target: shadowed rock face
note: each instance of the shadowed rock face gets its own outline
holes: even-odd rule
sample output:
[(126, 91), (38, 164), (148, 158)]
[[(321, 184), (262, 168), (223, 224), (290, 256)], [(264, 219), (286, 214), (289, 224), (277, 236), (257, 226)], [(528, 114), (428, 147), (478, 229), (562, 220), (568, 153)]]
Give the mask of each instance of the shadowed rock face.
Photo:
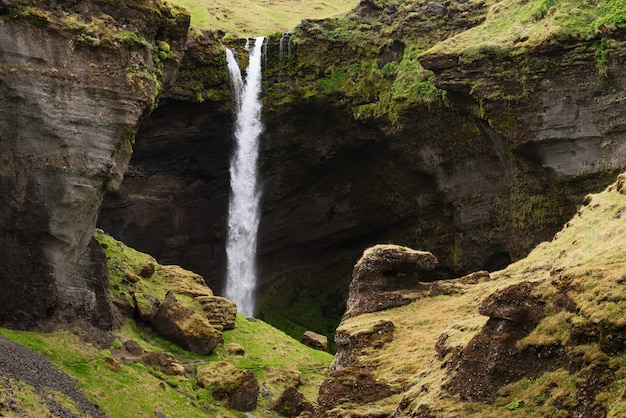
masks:
[(229, 113), (222, 110), (215, 103), (197, 104), (175, 100), (163, 100), (157, 110), (143, 122), (138, 132), (130, 168), (119, 191), (108, 196), (104, 203), (98, 223), (99, 227), (114, 235), (119, 239), (156, 257), (163, 264), (179, 264), (202, 275), (209, 286), (217, 292), (222, 288), (226, 259), (225, 246), (229, 185), (228, 167), (232, 144), (231, 135), (232, 118)]
[[(111, 326), (112, 318), (107, 293), (108, 282), (103, 252), (92, 238), (98, 212), (105, 192), (119, 187), (131, 153), (131, 144), (137, 123), (155, 99), (157, 84), (149, 78), (155, 71), (150, 49), (145, 45), (114, 42), (98, 47), (80, 41), (77, 34), (64, 29), (57, 21), (59, 8), (47, 14), (49, 20), (40, 22), (0, 19), (0, 190), (2, 197), (0, 208), (0, 324), (18, 327), (32, 327), (51, 317), (67, 322), (80, 317), (104, 328)], [(147, 2), (147, 10), (134, 9), (117, 21), (120, 25), (141, 17), (151, 29), (138, 33), (153, 43), (157, 36), (169, 43), (175, 55), (180, 56), (188, 23), (188, 16), (183, 15), (168, 21), (167, 11)], [(74, 6), (59, 6), (79, 19), (89, 20), (92, 12), (96, 15), (123, 13), (118, 7), (108, 11), (106, 2), (90, 1)], [(156, 77), (167, 83), (172, 79), (176, 66), (173, 58)], [(13, 16), (18, 2), (4, 1), (0, 11)]]
[[(393, 131), (385, 120), (355, 121), (350, 110), (337, 103), (315, 102), (292, 96), (287, 104), (266, 103), (260, 161), (263, 192), (263, 207), (258, 246), (260, 284), (266, 284), (284, 275), (296, 277), (303, 271), (322, 271), (337, 254), (358, 252), (375, 242), (390, 242), (429, 250), (441, 261), (438, 276), (448, 277), (480, 269), (496, 270), (521, 257), (538, 242), (550, 238), (589, 192), (601, 189), (625, 163), (623, 117), (618, 98), (621, 88), (597, 87), (598, 71), (555, 51), (550, 55), (536, 54), (528, 71), (539, 78), (523, 100), (513, 96), (521, 87), (498, 73), (491, 73), (484, 61), (461, 67), (440, 68), (434, 57), (423, 62), (438, 73), (437, 83), (448, 91), (448, 106), (417, 107), (403, 115), (402, 127)], [(118, 196), (106, 202), (99, 222), (105, 230), (168, 263), (180, 263), (200, 273), (219, 294), (225, 274), (225, 241), (231, 113), (219, 102), (191, 103), (176, 89), (177, 100), (162, 101), (161, 106), (140, 129), (131, 170)], [(609, 73), (617, 87), (626, 82), (617, 55)], [(466, 85), (477, 79), (482, 82), (481, 111)], [(306, 45), (294, 50), (291, 61), (316, 56)], [(293, 81), (268, 70), (268, 77), (284, 86)], [(268, 68), (278, 59), (270, 53)], [(578, 89), (581, 82), (590, 89)], [(267, 88), (278, 88), (267, 81)]]

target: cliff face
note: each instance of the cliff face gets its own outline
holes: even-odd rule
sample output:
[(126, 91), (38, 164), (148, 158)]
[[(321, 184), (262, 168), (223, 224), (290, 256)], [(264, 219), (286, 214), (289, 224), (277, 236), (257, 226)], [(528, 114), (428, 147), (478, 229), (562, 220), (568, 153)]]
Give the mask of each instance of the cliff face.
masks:
[[(112, 323), (104, 254), (92, 238), (95, 224), (104, 193), (119, 187), (130, 157), (135, 128), (139, 120), (150, 108), (160, 90), (172, 80), (185, 43), (189, 17), (151, 2), (139, 6), (115, 7), (106, 2), (93, 1), (63, 6), (36, 2), (25, 8), (20, 2), (4, 1), (0, 7), (0, 131), (0, 188), (3, 198), (0, 204), (1, 255), (0, 270), (0, 324), (18, 327), (41, 326), (46, 319), (64, 320), (84, 319), (101, 327), (109, 327)], [(170, 53), (159, 58), (157, 42)]]
[[(390, 242), (430, 250), (441, 263), (433, 278), (450, 277), (482, 268), (494, 271), (523, 256), (537, 243), (548, 238), (574, 213), (586, 194), (603, 188), (626, 164), (623, 99), (625, 51), (619, 27), (586, 37), (566, 34), (538, 39), (521, 36), (508, 43), (464, 48), (440, 47), (488, 26), (497, 10), (482, 2), (406, 2), (400, 5), (363, 1), (349, 17), (319, 21), (305, 21), (292, 33), (268, 38), (264, 71), (264, 123), (260, 167), (263, 184), (263, 211), (259, 240), (260, 284), (269, 284), (261, 301), (263, 314), (292, 305), (298, 298), (325, 299), (325, 315), (339, 315), (352, 264), (362, 247), (379, 242)], [(100, 219), (104, 229), (168, 262), (179, 261), (203, 275), (214, 289), (220, 289), (224, 274), (223, 238), (225, 234), (226, 161), (231, 141), (227, 126), (231, 117), (223, 59), (210, 34), (183, 63), (181, 72), (186, 74), (151, 120), (141, 128), (135, 155), (138, 171), (152, 170), (150, 176), (137, 175), (104, 210)], [(165, 219), (158, 212), (164, 203), (176, 215)], [(158, 154), (164, 157), (162, 164), (146, 156)], [(527, 24), (542, 24), (540, 15)], [(193, 145), (186, 151), (182, 139)], [(179, 109), (185, 108), (184, 124)]]

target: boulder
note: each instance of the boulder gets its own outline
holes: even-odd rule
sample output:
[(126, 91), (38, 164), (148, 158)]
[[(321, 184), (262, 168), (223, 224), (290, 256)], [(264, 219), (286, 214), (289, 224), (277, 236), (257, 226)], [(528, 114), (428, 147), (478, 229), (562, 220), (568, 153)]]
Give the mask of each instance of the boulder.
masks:
[(433, 270), (438, 263), (436, 257), (429, 252), (419, 251), (406, 247), (394, 245), (377, 245), (364, 251), (363, 255), (354, 267), (352, 280), (350, 284), (345, 317), (355, 316), (362, 313), (379, 311), (407, 304), (412, 300), (402, 293), (411, 290), (420, 290), (425, 287), (419, 283), (427, 279), (426, 273)]
[(138, 357), (142, 355), (143, 354), (143, 350), (141, 346), (136, 341), (132, 340), (128, 340), (124, 342), (123, 347), (124, 349), (129, 355)]
[(167, 375), (176, 376), (182, 376), (185, 374), (185, 370), (183, 366), (175, 362), (174, 358), (171, 354), (158, 352), (145, 352), (139, 359), (142, 363), (155, 369)]
[(163, 275), (162, 278), (163, 282), (172, 290), (178, 294), (185, 295), (190, 297), (207, 296), (212, 296), (213, 292), (206, 284), (203, 277), (191, 271), (184, 269), (177, 265), (165, 265), (160, 267)]
[(225, 298), (217, 296), (199, 296), (194, 298), (194, 301), (198, 302), (202, 308), (208, 320), (214, 327), (226, 330), (231, 330), (235, 328), (236, 324), (237, 307), (236, 303)]
[(265, 384), (270, 387), (270, 391), (279, 393), (292, 386), (297, 387), (301, 384), (302, 374), (294, 363), (288, 366), (272, 366), (265, 368), (264, 375)]
[(323, 351), (327, 351), (328, 345), (328, 339), (326, 336), (316, 333), (312, 331), (307, 331), (302, 335), (301, 343), (317, 350)]
[(272, 410), (285, 417), (298, 417), (304, 412), (314, 413), (314, 406), (312, 402), (308, 401), (304, 395), (297, 390), (295, 386), (289, 386), (272, 405)]
[(208, 355), (218, 343), (223, 341), (221, 334), (210, 324), (206, 318), (179, 303), (172, 291), (168, 292), (164, 301), (152, 318), (151, 323), (155, 330), (164, 338), (175, 343), (188, 350), (201, 355)]
[(159, 307), (160, 303), (156, 297), (152, 295), (140, 292), (134, 292), (133, 297), (135, 304), (135, 314), (144, 322), (149, 324), (152, 318), (157, 311)]
[(256, 408), (259, 392), (259, 384), (253, 372), (249, 370), (242, 370), (238, 369), (231, 364), (225, 361), (213, 362), (198, 368), (197, 373), (197, 380), (198, 386), (211, 390), (214, 398), (225, 402), (229, 408), (241, 411), (250, 411)]
[(230, 343), (225, 345), (225, 348), (228, 353), (232, 355), (244, 355), (245, 353), (245, 348), (239, 344), (235, 343)]

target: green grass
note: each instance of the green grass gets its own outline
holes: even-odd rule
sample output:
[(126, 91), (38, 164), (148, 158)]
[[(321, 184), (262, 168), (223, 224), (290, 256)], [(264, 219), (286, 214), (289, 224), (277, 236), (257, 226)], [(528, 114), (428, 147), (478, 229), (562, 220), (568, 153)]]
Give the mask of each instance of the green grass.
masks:
[(573, 40), (586, 41), (601, 37), (608, 33), (626, 25), (626, 6), (622, 0), (607, 0), (603, 1), (587, 0), (507, 0), (493, 1), (487, 3), (490, 7), (484, 23), (461, 33), (438, 44), (426, 53), (431, 54), (447, 53), (460, 54), (467, 60), (473, 60), (479, 58), (486, 52), (500, 51), (504, 54), (514, 50), (523, 51), (545, 43)]
[[(223, 332), (224, 345), (220, 345), (208, 356), (201, 356), (187, 351), (160, 337), (150, 329), (130, 319), (119, 329), (113, 332), (114, 341), (110, 348), (100, 348), (84, 342), (80, 337), (81, 331), (44, 334), (0, 329), (1, 334), (40, 353), (76, 380), (81, 391), (110, 417), (154, 416), (155, 411), (160, 410), (167, 416), (186, 417), (210, 416), (221, 417), (244, 417), (242, 413), (228, 409), (213, 399), (209, 391), (196, 387), (195, 369), (208, 362), (227, 361), (239, 368), (253, 370), (261, 385), (270, 389), (271, 399), (260, 396), (255, 416), (276, 417), (269, 410), (272, 400), (277, 398), (290, 380), (280, 376), (299, 373), (299, 390), (311, 401), (315, 401), (318, 388), (327, 375), (333, 355), (306, 347), (284, 333), (259, 320), (250, 320), (238, 314), (235, 329)], [(149, 255), (139, 252), (103, 233), (97, 231), (96, 238), (106, 248), (112, 294), (133, 304), (131, 291), (140, 291), (162, 299), (168, 289), (175, 289), (179, 301), (200, 312), (190, 297), (178, 292), (211, 292), (197, 282), (199, 276), (175, 266), (161, 266)], [(121, 361), (121, 368), (117, 370), (109, 364), (113, 350), (128, 340), (135, 340), (146, 351), (170, 353), (189, 373), (184, 377), (167, 376), (141, 363)], [(147, 279), (138, 276), (142, 269), (149, 264), (155, 265), (155, 273)], [(33, 412), (39, 404), (33, 394), (27, 410), (35, 416), (46, 416), (45, 413)], [(233, 342), (245, 348), (244, 354), (231, 354), (226, 347)], [(132, 402), (120, 402), (120, 399), (132, 399)]]
[(240, 36), (238, 37), (268, 35), (275, 32), (286, 32), (291, 30), (303, 19), (318, 19), (346, 13), (359, 3), (354, 0), (312, 0), (308, 1), (292, 0), (260, 0), (256, 1), (246, 0), (170, 0), (175, 4), (190, 11), (192, 26), (201, 29), (220, 30)]

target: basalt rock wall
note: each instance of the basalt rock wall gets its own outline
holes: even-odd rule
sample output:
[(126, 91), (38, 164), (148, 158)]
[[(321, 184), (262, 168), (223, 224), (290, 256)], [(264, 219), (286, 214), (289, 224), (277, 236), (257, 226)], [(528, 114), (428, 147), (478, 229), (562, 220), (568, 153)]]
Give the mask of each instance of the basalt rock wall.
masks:
[[(26, 8), (19, 2), (5, 1), (0, 4), (0, 190), (2, 197), (0, 205), (0, 325), (20, 328), (44, 326), (52, 320), (67, 323), (80, 318), (103, 328), (111, 327), (113, 316), (108, 295), (108, 280), (104, 253), (92, 237), (104, 193), (119, 187), (132, 152), (132, 143), (137, 123), (154, 102), (161, 89), (173, 79), (186, 39), (189, 16), (149, 1), (142, 5), (118, 7), (106, 2), (93, 1), (59, 5), (34, 1)], [(162, 60), (153, 58), (159, 51), (156, 39), (168, 45), (170, 54)]]
[[(550, 238), (576, 210), (586, 194), (604, 188), (626, 164), (623, 95), (626, 79), (623, 44), (616, 32), (607, 71), (598, 71), (597, 39), (555, 42), (518, 54), (485, 53), (471, 60), (447, 53), (434, 53), (416, 57), (415, 44), (424, 49), (482, 23), (487, 9), (479, 2), (424, 3), (411, 10), (363, 1), (346, 24), (346, 20), (304, 21), (293, 33), (269, 38), (264, 63), (264, 132), (261, 142), (260, 170), (263, 186), (263, 210), (259, 239), (259, 264), (261, 285), (282, 277), (301, 286), (325, 287), (347, 279), (356, 255), (369, 244), (388, 242), (430, 250), (441, 262), (433, 278), (450, 277), (481, 268), (495, 270), (525, 255), (538, 242)], [(158, 258), (181, 262), (203, 275), (216, 290), (224, 277), (225, 208), (227, 203), (226, 159), (232, 143), (227, 125), (233, 119), (224, 71), (210, 65), (225, 65), (221, 53), (208, 34), (183, 63), (181, 71), (187, 74), (138, 135), (134, 167), (141, 172), (151, 159), (140, 156), (162, 151), (164, 164), (153, 161), (155, 173), (149, 180), (138, 174), (106, 205), (100, 220), (105, 229), (140, 249), (150, 249)], [(430, 89), (423, 94), (396, 92), (403, 87)], [(167, 204), (174, 216), (160, 219), (160, 204)], [(412, 65), (415, 71), (394, 72), (396, 67)], [(421, 76), (407, 85), (402, 77)], [(194, 187), (209, 194), (195, 195)], [(153, 129), (159, 126), (176, 127), (169, 130)], [(176, 154), (175, 165), (166, 156)]]

